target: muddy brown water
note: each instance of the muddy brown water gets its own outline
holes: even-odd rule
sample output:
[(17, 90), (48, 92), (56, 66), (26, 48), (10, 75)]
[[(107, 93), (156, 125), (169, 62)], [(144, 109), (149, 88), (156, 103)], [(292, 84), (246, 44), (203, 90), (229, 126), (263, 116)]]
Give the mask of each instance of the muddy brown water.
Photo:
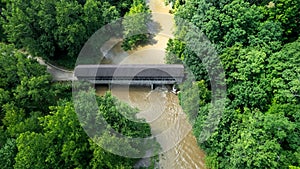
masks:
[[(131, 105), (131, 106), (139, 108), (140, 112), (137, 116), (145, 119), (150, 124), (152, 133), (157, 139), (162, 148), (166, 151), (159, 156), (159, 168), (170, 169), (188, 169), (205, 168), (204, 161), (204, 152), (200, 150), (197, 144), (196, 139), (192, 133), (190, 125), (179, 103), (178, 97), (169, 90), (171, 89), (164, 86), (156, 86), (155, 90), (151, 90), (149, 86), (128, 86), (112, 85), (111, 90), (112, 94), (121, 100)], [(114, 56), (114, 59), (109, 59), (103, 60), (102, 64), (164, 64), (165, 50), (168, 39), (171, 38), (174, 23), (172, 15), (168, 14), (170, 8), (164, 5), (164, 0), (152, 0), (147, 2), (152, 12), (161, 13), (157, 15), (154, 15), (153, 20), (158, 23), (159, 23), (161, 28), (154, 38), (155, 43), (140, 47), (132, 51), (127, 52), (123, 51), (119, 42), (109, 51), (108, 55)], [(107, 86), (96, 86), (96, 90), (97, 94), (102, 95), (108, 90)]]

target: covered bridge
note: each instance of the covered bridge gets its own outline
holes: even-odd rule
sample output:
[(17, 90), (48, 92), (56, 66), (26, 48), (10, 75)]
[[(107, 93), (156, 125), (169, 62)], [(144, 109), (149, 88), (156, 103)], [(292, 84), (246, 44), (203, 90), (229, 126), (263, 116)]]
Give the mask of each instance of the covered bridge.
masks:
[(184, 73), (184, 69), (183, 65), (175, 64), (124, 64), (120, 65), (80, 65), (76, 66), (74, 74), (79, 80), (83, 80), (88, 81), (95, 84), (125, 84), (144, 85), (167, 84), (171, 84), (180, 83), (183, 81)]

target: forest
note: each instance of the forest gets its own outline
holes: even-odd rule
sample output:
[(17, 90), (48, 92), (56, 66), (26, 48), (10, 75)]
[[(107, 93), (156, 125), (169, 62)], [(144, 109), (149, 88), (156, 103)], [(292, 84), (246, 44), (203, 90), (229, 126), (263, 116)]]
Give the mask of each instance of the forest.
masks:
[[(211, 89), (210, 78), (202, 61), (188, 45), (186, 40), (180, 37), (186, 33), (179, 30), (174, 39), (170, 39), (168, 43), (166, 62), (171, 63), (178, 63), (183, 62), (193, 73), (198, 83), (194, 83), (195, 87), (199, 88), (200, 106), (196, 119), (193, 125), (193, 131), (198, 141), (199, 146), (206, 152), (206, 165), (211, 169), (221, 168), (244, 169), (263, 168), (300, 168), (300, 40), (299, 36), (300, 30), (300, 1), (286, 0), (275, 0), (271, 1), (261, 0), (221, 0), (217, 1), (209, 0), (176, 0), (167, 2), (172, 4), (173, 8), (171, 12), (175, 14), (175, 22), (180, 30), (180, 20), (184, 19), (201, 30), (212, 43), (221, 61), (225, 74), (227, 92), (226, 94), (225, 109), (215, 131), (203, 142), (204, 129), (210, 127), (205, 121), (213, 120), (209, 114), (212, 107), (211, 100)], [(191, 97), (198, 97), (198, 93), (189, 92)], [(191, 111), (186, 113), (193, 119), (195, 114)]]
[[(300, 169), (300, 17), (300, 0), (165, 0), (171, 4), (177, 27), (174, 38), (169, 40), (166, 55), (166, 62), (170, 64), (182, 63), (192, 71), (197, 81), (189, 89), (199, 88), (199, 93), (187, 92), (191, 100), (200, 96), (197, 112), (185, 111), (193, 122), (193, 132), (201, 149), (205, 151), (205, 161), (207, 168), (215, 169), (219, 168), (242, 169), (279, 168)], [(107, 152), (99, 145), (108, 140), (105, 136), (98, 138), (99, 142), (95, 143), (84, 131), (77, 117), (72, 98), (72, 84), (68, 82), (55, 82), (45, 68), (32, 58), (28, 58), (24, 51), (34, 56), (38, 56), (50, 63), (70, 69), (74, 68), (77, 56), (85, 42), (96, 30), (118, 18), (143, 13), (151, 12), (143, 0), (27, 0), (0, 0), (0, 152), (0, 168), (6, 169), (15, 168), (115, 168), (132, 168), (139, 159), (126, 158)], [(210, 127), (205, 121), (213, 120), (210, 115), (212, 91), (211, 80), (201, 60), (181, 37), (185, 30), (180, 30), (180, 22), (182, 18), (201, 30), (214, 46), (225, 72), (226, 92), (225, 108), (215, 130), (203, 142), (203, 130)], [(138, 111), (119, 101), (109, 92), (104, 97), (96, 97), (100, 108), (96, 115), (104, 117), (115, 130), (130, 137), (146, 137), (151, 135), (150, 126), (146, 123), (136, 123), (123, 117), (115, 106), (121, 105), (124, 112), (135, 116)], [(121, 47), (126, 50), (134, 49), (138, 44), (146, 42), (149, 37), (146, 33), (127, 37)], [(132, 29), (146, 29), (143, 24), (136, 26), (135, 21), (126, 25), (126, 20), (124, 24), (128, 28), (124, 34), (130, 35)], [(131, 144), (123, 148), (129, 152), (137, 151)], [(181, 100), (182, 104), (189, 105), (188, 101)], [(94, 93), (83, 92), (79, 95), (93, 94)], [(149, 18), (144, 18), (143, 22), (147, 22)]]

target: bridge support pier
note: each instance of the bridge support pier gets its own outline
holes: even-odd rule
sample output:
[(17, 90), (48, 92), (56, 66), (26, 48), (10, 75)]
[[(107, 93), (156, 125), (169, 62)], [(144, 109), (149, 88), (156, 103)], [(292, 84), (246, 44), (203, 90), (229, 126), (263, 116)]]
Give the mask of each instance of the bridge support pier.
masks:
[(151, 84), (151, 90), (154, 90), (154, 86), (155, 88), (154, 84)]
[(111, 89), (111, 84), (109, 82), (108, 87), (109, 92)]

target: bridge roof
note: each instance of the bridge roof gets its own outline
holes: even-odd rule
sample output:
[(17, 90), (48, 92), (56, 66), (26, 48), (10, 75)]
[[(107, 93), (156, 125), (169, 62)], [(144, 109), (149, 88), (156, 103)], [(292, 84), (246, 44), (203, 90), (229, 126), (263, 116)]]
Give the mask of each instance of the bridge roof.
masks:
[(75, 76), (78, 77), (112, 77), (167, 77), (182, 78), (184, 75), (184, 69), (183, 65), (175, 64), (123, 64), (121, 65), (80, 65), (76, 66), (75, 71)]

